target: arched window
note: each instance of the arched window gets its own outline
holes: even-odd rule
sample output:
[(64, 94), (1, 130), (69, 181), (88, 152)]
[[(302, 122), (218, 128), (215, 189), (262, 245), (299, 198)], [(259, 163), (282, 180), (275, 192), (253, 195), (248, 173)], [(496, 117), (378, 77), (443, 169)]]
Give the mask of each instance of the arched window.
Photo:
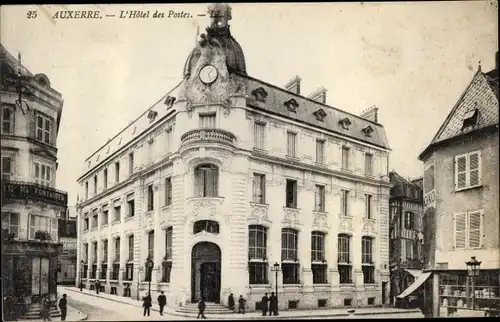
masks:
[(352, 268), (350, 256), (351, 241), (351, 237), (346, 234), (338, 234), (338, 269), (340, 277), (340, 284), (352, 283)]
[(209, 164), (205, 164), (196, 167), (194, 172), (195, 178), (195, 197), (216, 197), (218, 194), (218, 168), (214, 165)]
[(373, 237), (362, 236), (362, 269), (364, 277), (364, 284), (371, 284), (375, 283), (375, 277), (374, 275), (375, 271), (375, 267), (373, 261)]
[(268, 273), (267, 250), (267, 228), (263, 226), (259, 225), (249, 225), (249, 244), (248, 248), (249, 268), (249, 284), (268, 284)]
[(215, 234), (219, 234), (219, 225), (216, 221), (208, 220), (202, 220), (194, 223), (193, 228), (193, 234), (196, 234), (205, 231), (209, 233)]
[(298, 231), (293, 229), (288, 228), (284, 228), (282, 231), (282, 262), (283, 284), (300, 284), (300, 265), (298, 262)]
[(317, 231), (313, 231), (311, 235), (311, 267), (313, 275), (313, 284), (323, 284), (327, 283), (327, 264), (325, 254), (325, 234)]

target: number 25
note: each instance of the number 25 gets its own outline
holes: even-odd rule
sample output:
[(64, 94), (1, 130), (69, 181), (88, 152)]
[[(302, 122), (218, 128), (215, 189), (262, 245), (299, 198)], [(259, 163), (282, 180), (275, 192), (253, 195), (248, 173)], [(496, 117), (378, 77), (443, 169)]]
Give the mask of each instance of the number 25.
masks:
[(37, 17), (37, 11), (28, 11), (27, 14), (27, 18), (29, 19), (33, 19)]

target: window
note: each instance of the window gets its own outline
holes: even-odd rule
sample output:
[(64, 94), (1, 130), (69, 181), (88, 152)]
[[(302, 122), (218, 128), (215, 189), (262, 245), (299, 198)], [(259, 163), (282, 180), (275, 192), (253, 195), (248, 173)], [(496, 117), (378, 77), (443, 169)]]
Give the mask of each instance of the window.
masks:
[(43, 231), (49, 233), (52, 241), (57, 241), (58, 231), (58, 218), (51, 218), (43, 216), (29, 214), (29, 224), (28, 239), (32, 240), (37, 238), (36, 233), (38, 231)]
[(173, 231), (172, 227), (168, 227), (165, 232), (165, 255), (164, 259), (162, 263), (162, 282), (166, 282), (168, 283), (170, 282), (170, 278), (172, 266), (172, 243)]
[(101, 225), (107, 225), (108, 223), (108, 219), (109, 211), (106, 207), (102, 212)]
[(410, 212), (405, 212), (404, 219), (404, 225), (405, 229), (415, 229), (414, 217), (414, 213)]
[(83, 256), (82, 256), (84, 263), (87, 263), (88, 259), (89, 251), (89, 247), (88, 243), (84, 243)]
[(483, 211), (481, 210), (467, 212), (454, 214), (454, 246), (456, 249), (475, 248), (479, 248), (483, 246)]
[(115, 205), (114, 210), (114, 221), (116, 222), (120, 222), (121, 220), (121, 206), (119, 205)]
[(300, 264), (298, 263), (282, 263), (283, 284), (300, 284)]
[(199, 124), (200, 128), (215, 128), (216, 126), (216, 114), (212, 114), (204, 115), (200, 114), (199, 117)]
[(286, 207), (291, 208), (297, 208), (297, 181), (295, 180), (287, 179), (286, 182)]
[(134, 259), (134, 235), (132, 235), (128, 237), (128, 261), (133, 261)]
[(37, 121), (36, 122), (36, 138), (37, 140), (47, 144), (51, 144), (51, 139), (52, 123), (51, 119), (45, 116), (38, 114), (36, 117)]
[(14, 107), (6, 105), (2, 105), (2, 122), (1, 133), (4, 134), (14, 134), (14, 121), (15, 115), (14, 111), (15, 111)]
[(372, 217), (372, 195), (368, 194), (365, 194), (365, 216), (367, 219), (371, 219)]
[(369, 237), (362, 237), (362, 268), (364, 279), (364, 284), (371, 284), (375, 283), (375, 279), (374, 275), (375, 271), (375, 267), (373, 263), (373, 238)]
[(103, 181), (104, 189), (107, 189), (108, 177), (108, 172), (107, 167), (105, 170), (104, 168), (103, 175)]
[(318, 212), (325, 212), (325, 187), (321, 185), (316, 185), (315, 194), (315, 206), (314, 210)]
[(297, 156), (296, 155), (296, 133), (292, 132), (287, 132), (287, 155), (293, 157)]
[(3, 212), (1, 213), (2, 217), (2, 230), (4, 233), (11, 234), (12, 238), (18, 238), (19, 236), (19, 214), (17, 213), (7, 212)]
[(341, 215), (348, 216), (349, 214), (349, 191), (344, 189), (342, 189), (341, 192)]
[(249, 246), (248, 250), (249, 266), (249, 284), (268, 284), (268, 273), (267, 250), (267, 228), (263, 226), (257, 225), (249, 225)]
[(253, 197), (252, 201), (255, 203), (264, 204), (265, 202), (265, 175), (261, 174), (258, 174), (254, 173), (253, 180)]
[[(112, 267), (111, 278), (109, 279), (117, 281), (119, 279), (119, 275), (120, 265), (119, 263), (113, 263)], [(116, 288), (113, 289), (113, 286), (111, 289), (111, 294), (116, 294)]]
[(96, 228), (98, 225), (98, 216), (97, 209), (95, 209), (94, 211), (93, 209), (92, 224), (92, 228)]
[(195, 191), (197, 197), (216, 197), (218, 194), (218, 168), (213, 165), (199, 165), (195, 170)]
[(106, 238), (103, 242), (103, 261), (107, 262), (108, 258), (108, 241)]
[(6, 179), (8, 180), (13, 174), (13, 158), (11, 157), (3, 157), (1, 158), (2, 168), (2, 179)]
[(149, 184), (147, 188), (147, 211), (153, 211), (154, 207), (154, 193), (153, 184)]
[(120, 251), (121, 241), (120, 237), (117, 237), (115, 240), (115, 253), (114, 262), (120, 263)]
[(463, 118), (462, 129), (462, 130), (468, 127), (473, 126), (477, 124), (478, 117), (479, 113), (477, 108), (470, 110), (465, 113)]
[[(84, 218), (84, 228), (83, 226), (84, 231), (88, 230), (89, 228), (89, 218)], [(88, 216), (88, 213), (87, 214)]]
[(118, 183), (119, 182), (120, 172), (120, 164), (119, 162), (115, 162), (115, 183)]
[(86, 182), (85, 183), (85, 199), (88, 199), (88, 195), (89, 189), (88, 181)]
[(131, 152), (129, 154), (129, 175), (133, 174), (134, 166), (134, 154), (135, 153)]
[(349, 168), (349, 154), (350, 150), (349, 147), (343, 146), (342, 149), (342, 169), (344, 170), (348, 170)]
[(465, 189), (477, 187), (482, 185), (481, 160), (481, 150), (472, 152), (456, 156), (455, 157), (455, 190), (457, 191)]
[(313, 284), (323, 284), (327, 283), (327, 263), (325, 259), (325, 234), (321, 232), (315, 232), (317, 231), (311, 233), (311, 259), (312, 263), (311, 266), (313, 277)]
[(38, 162), (34, 162), (35, 173), (34, 178), (35, 183), (45, 186), (51, 187), (52, 185), (52, 170), (51, 166)]
[(162, 282), (169, 283), (170, 283), (170, 279), (172, 267), (172, 261), (163, 261), (162, 264)]
[(316, 142), (316, 162), (319, 163), (324, 163), (324, 150), (325, 142), (326, 141), (317, 139)]
[(265, 124), (256, 122), (255, 124), (254, 122), (254, 147), (261, 150), (265, 149), (265, 144), (264, 146), (265, 138)]
[(128, 210), (127, 217), (133, 217), (135, 214), (135, 205), (134, 196), (133, 194), (129, 194), (131, 195), (127, 196), (127, 202)]
[[(133, 273), (134, 267), (133, 263), (127, 263), (126, 266), (125, 276), (125, 280), (132, 281), (133, 279)], [(130, 298), (130, 289), (128, 288), (125, 289), (128, 290), (128, 295)]]
[(154, 231), (150, 231), (148, 234), (148, 258), (154, 259)]
[(169, 206), (172, 205), (172, 184), (171, 179), (170, 177), (165, 179), (165, 206)]
[(282, 261), (297, 261), (298, 257), (298, 233), (296, 230), (288, 228), (282, 228), (282, 255), (281, 257)]
[(365, 156), (365, 174), (370, 176), (373, 175), (373, 155), (368, 153), (366, 153)]
[(344, 234), (338, 234), (338, 269), (340, 277), (340, 284), (352, 283), (352, 268), (350, 258), (350, 242), (351, 236)]
[(94, 243), (93, 241), (93, 259), (92, 261), (94, 264), (97, 260), (97, 251), (98, 247), (97, 242), (96, 240)]
[(194, 223), (193, 228), (193, 234), (197, 234), (203, 231), (214, 234), (218, 234), (219, 232), (219, 225), (216, 221), (208, 220), (202, 220)]
[(94, 195), (97, 194), (98, 188), (98, 180), (97, 175), (94, 175)]

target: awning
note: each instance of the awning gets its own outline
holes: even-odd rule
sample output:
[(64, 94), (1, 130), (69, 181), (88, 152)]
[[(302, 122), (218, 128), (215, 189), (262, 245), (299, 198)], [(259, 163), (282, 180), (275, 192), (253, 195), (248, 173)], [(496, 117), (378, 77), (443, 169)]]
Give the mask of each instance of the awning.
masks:
[(433, 272), (424, 272), (403, 292), (396, 297), (399, 298), (405, 298), (416, 290), (422, 285), (424, 284), (424, 283), (429, 277), (432, 273)]
[(412, 275), (413, 276), (417, 278), (423, 274), (425, 273), (421, 270), (411, 269), (403, 269)]

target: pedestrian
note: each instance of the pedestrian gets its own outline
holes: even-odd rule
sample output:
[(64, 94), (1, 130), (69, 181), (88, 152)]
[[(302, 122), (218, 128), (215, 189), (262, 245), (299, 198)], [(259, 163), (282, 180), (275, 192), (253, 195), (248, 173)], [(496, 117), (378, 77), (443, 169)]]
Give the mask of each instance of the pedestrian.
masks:
[(145, 297), (143, 297), (143, 306), (144, 310), (143, 312), (143, 316), (146, 316), (146, 312), (148, 317), (149, 315), (150, 317), (150, 309), (152, 305), (152, 301), (151, 297), (149, 293), (148, 294), (147, 292)]
[(99, 294), (100, 288), (100, 284), (99, 280), (97, 280), (95, 285), (96, 289), (96, 294)]
[(48, 297), (49, 296), (44, 296), (43, 298), (42, 296), (41, 314), (43, 321), (51, 321), (50, 312), (50, 301)]
[(163, 315), (163, 311), (166, 304), (166, 296), (164, 295), (164, 291), (161, 291), (161, 294), (159, 295), (157, 300), (160, 308), (160, 315)]
[(67, 312), (67, 295), (65, 294), (64, 293), (62, 297), (60, 300), (58, 305), (61, 313), (61, 321), (65, 321), (66, 320)]
[(269, 300), (270, 304), (269, 305), (269, 316), (273, 315), (276, 316), (278, 315), (277, 309), (278, 305), (277, 298), (274, 292), (272, 292), (270, 297)]
[(231, 293), (228, 298), (228, 306), (231, 311), (234, 311), (235, 303), (233, 293)]
[(242, 295), (241, 294), (238, 301), (239, 305), (238, 313), (244, 314), (245, 308), (245, 304), (246, 302)]
[(262, 312), (262, 316), (266, 316), (268, 309), (268, 303), (269, 299), (266, 292), (264, 296), (262, 297), (260, 307)]
[(204, 316), (205, 304), (204, 299), (205, 298), (201, 297), (198, 304), (199, 313), (198, 314), (197, 319), (199, 319), (200, 317), (204, 319), (206, 319), (205, 314)]

